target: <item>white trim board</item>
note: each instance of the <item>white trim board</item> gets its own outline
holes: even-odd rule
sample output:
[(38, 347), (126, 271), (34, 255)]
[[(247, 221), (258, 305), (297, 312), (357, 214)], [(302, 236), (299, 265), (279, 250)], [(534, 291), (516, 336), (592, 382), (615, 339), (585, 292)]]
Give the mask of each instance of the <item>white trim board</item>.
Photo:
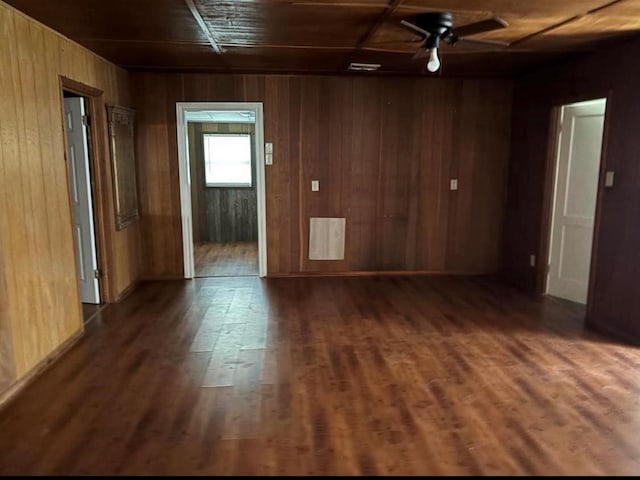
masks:
[(176, 102), (179, 173), (183, 247), (184, 269), (184, 278), (190, 279), (195, 277), (192, 219), (191, 187), (189, 163), (186, 112), (222, 111), (251, 111), (255, 113), (255, 123), (256, 179), (257, 209), (258, 215), (258, 245), (259, 277), (265, 277), (267, 272), (266, 202), (263, 104), (247, 102)]

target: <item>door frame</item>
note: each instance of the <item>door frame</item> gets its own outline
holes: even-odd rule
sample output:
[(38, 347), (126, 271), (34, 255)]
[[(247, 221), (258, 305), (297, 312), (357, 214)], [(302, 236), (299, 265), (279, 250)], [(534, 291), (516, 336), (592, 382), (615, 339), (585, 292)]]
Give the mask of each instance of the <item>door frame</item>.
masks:
[(266, 219), (266, 190), (264, 144), (264, 127), (263, 102), (176, 102), (177, 137), (181, 209), (183, 248), (184, 278), (190, 279), (195, 277), (193, 238), (191, 186), (190, 179), (190, 161), (188, 153), (188, 134), (186, 112), (219, 111), (233, 111), (242, 110), (255, 112), (255, 131), (256, 172), (255, 170), (257, 204), (259, 277), (265, 277), (267, 273), (267, 242)]
[(578, 96), (568, 96), (557, 99), (552, 103), (549, 123), (547, 155), (545, 167), (544, 192), (543, 196), (541, 232), (537, 257), (536, 294), (545, 295), (547, 284), (547, 268), (549, 256), (551, 237), (551, 227), (554, 203), (554, 185), (558, 156), (558, 133), (562, 107), (570, 104), (600, 99), (606, 99), (601, 152), (595, 210), (589, 274), (589, 282), (586, 307), (586, 317), (589, 318), (596, 274), (596, 261), (598, 253), (598, 241), (601, 219), (601, 206), (604, 193), (604, 178), (608, 163), (609, 127), (612, 104), (612, 90), (601, 90)]
[[(93, 200), (93, 210), (97, 259), (97, 267), (99, 271), (98, 281), (100, 296), (100, 303), (111, 303), (117, 301), (113, 275), (114, 270), (113, 259), (110, 254), (113, 244), (113, 234), (109, 221), (112, 217), (112, 206), (110, 200), (110, 184), (111, 174), (105, 154), (106, 145), (104, 140), (107, 136), (106, 122), (104, 108), (103, 91), (86, 85), (64, 76), (59, 76), (59, 87), (61, 111), (61, 124), (65, 148), (64, 152), (67, 174), (67, 194), (69, 201), (70, 221), (70, 228), (73, 234), (73, 222), (74, 214), (71, 199), (71, 188), (69, 180), (69, 162), (67, 158), (67, 147), (66, 132), (64, 120), (64, 90), (85, 97), (87, 105), (87, 111), (91, 121), (89, 132), (90, 153), (89, 158)], [(74, 233), (73, 238), (75, 252), (77, 252), (77, 242)], [(75, 264), (76, 277), (79, 278), (78, 266)], [(80, 290), (78, 282), (78, 294), (80, 299)]]

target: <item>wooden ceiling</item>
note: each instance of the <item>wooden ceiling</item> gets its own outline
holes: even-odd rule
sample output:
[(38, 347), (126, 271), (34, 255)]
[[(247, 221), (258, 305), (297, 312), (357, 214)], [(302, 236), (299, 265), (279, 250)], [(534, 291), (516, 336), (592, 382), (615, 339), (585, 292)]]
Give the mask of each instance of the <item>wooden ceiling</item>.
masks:
[(400, 21), (426, 11), (450, 11), (457, 27), (498, 15), (510, 24), (507, 28), (473, 37), (510, 42), (509, 48), (497, 49), (460, 44), (441, 48), (442, 66), (441, 74), (447, 76), (481, 76), (508, 75), (577, 53), (596, 50), (608, 44), (640, 33), (640, 0), (351, 0), (101, 0), (3, 0), (20, 10), (121, 66), (134, 70), (220, 71), (274, 73), (346, 73), (350, 62), (381, 63), (380, 73), (421, 74), (424, 61), (411, 59), (422, 39), (400, 25)]

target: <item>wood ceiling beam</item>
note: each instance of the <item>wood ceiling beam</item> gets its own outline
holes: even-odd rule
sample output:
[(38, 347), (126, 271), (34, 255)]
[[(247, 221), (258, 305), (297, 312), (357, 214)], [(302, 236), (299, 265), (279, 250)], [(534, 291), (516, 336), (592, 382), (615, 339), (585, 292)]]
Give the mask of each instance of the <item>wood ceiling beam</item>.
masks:
[(243, 48), (263, 48), (286, 49), (297, 49), (320, 50), (334, 50), (338, 51), (343, 50), (352, 50), (353, 46), (340, 46), (318, 45), (304, 45), (282, 44), (253, 44), (231, 43), (221, 43), (220, 47)]
[[(355, 7), (359, 8), (382, 9), (390, 8), (389, 5), (385, 5), (368, 2), (346, 2), (330, 3), (318, 1), (294, 1), (290, 3), (293, 6), (311, 6), (316, 7), (349, 8)], [(493, 15), (493, 11), (489, 10), (465, 9), (455, 9), (447, 8), (446, 11), (453, 13), (472, 13), (472, 14), (489, 16)], [(434, 11), (434, 8), (422, 5), (402, 5), (397, 8), (404, 10), (422, 12)]]
[(357, 42), (347, 60), (345, 66), (345, 70), (351, 63), (355, 55), (366, 43), (384, 23), (398, 8), (404, 0), (391, 0), (389, 4), (385, 7), (385, 11), (378, 17), (373, 25)]
[(405, 0), (392, 0), (387, 6), (384, 12), (379, 16), (374, 24), (358, 41), (355, 47), (356, 50), (361, 48), (375, 33), (383, 24), (396, 10), (401, 4)]
[(533, 38), (557, 29), (580, 19), (596, 13), (622, 2), (626, 1), (628, 0), (615, 0), (590, 10), (582, 14), (579, 14), (557, 23), (544, 28), (538, 31), (516, 40), (510, 44), (510, 47), (527, 41)]
[(140, 44), (154, 44), (177, 45), (187, 45), (210, 46), (210, 42), (206, 41), (178, 40), (168, 39), (170, 40), (142, 39), (110, 38), (99, 38), (81, 37), (76, 40), (80, 43), (84, 42), (115, 43)]
[(290, 4), (293, 6), (303, 6), (326, 7), (347, 7), (372, 8), (379, 9), (386, 8), (389, 6), (368, 2), (345, 2), (331, 3), (315, 1), (294, 1)]
[(202, 17), (193, 0), (184, 0), (194, 18), (198, 24), (200, 28), (207, 38), (214, 51), (220, 56), (223, 52), (219, 45), (215, 39), (211, 31)]

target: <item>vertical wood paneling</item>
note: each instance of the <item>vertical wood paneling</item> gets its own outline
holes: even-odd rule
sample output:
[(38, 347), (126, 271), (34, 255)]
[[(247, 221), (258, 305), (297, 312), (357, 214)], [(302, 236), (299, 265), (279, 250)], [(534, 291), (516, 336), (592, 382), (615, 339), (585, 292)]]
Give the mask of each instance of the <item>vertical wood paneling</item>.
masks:
[[(141, 231), (150, 233), (142, 237), (142, 250), (143, 272), (153, 271), (155, 276), (175, 276), (183, 270), (180, 218), (175, 216), (176, 207), (179, 212), (179, 195), (175, 193), (175, 189), (179, 189), (177, 160), (171, 163), (170, 158), (177, 156), (177, 152), (169, 152), (169, 131), (175, 136), (175, 105), (170, 109), (170, 91), (167, 87), (168, 79), (162, 76), (158, 82), (145, 82), (136, 90), (136, 100), (139, 105), (145, 105), (137, 113), (136, 141), (138, 150), (137, 159), (141, 213)], [(156, 182), (149, 179), (173, 179), (174, 181)], [(139, 157), (141, 151), (149, 153), (143, 158)], [(175, 240), (179, 236), (180, 241)]]
[(637, 212), (640, 201), (640, 136), (636, 133), (640, 127), (640, 92), (637, 87), (640, 77), (640, 41), (635, 40), (595, 55), (523, 77), (516, 83), (507, 213), (505, 228), (505, 273), (509, 279), (528, 290), (534, 291), (543, 285), (546, 259), (538, 258), (537, 267), (529, 267), (529, 255), (542, 253), (542, 244), (549, 238), (541, 238), (545, 216), (543, 209), (549, 143), (554, 140), (549, 134), (553, 106), (609, 95), (605, 124), (605, 140), (602, 160), (606, 169), (615, 171), (615, 186), (602, 190), (598, 201), (599, 227), (594, 236), (594, 257), (591, 264), (592, 286), (587, 313), (587, 323), (625, 338), (640, 341), (640, 297), (638, 289), (640, 282), (640, 257), (637, 252), (640, 241), (640, 217)]
[(370, 201), (378, 196), (378, 184), (380, 173), (383, 104), (382, 100), (383, 80), (372, 79), (368, 82), (361, 82), (353, 89), (352, 108), (351, 138), (346, 144), (346, 159), (344, 163), (343, 196), (348, 203), (346, 211), (349, 224), (346, 234), (346, 251), (350, 252), (351, 268), (357, 271), (366, 271), (375, 270), (377, 263), (377, 243), (370, 240), (376, 238), (378, 221), (377, 206), (379, 202)]
[[(71, 224), (61, 109), (62, 104), (59, 80), (60, 75), (104, 91), (104, 101), (127, 105), (130, 101), (127, 73), (0, 2), (0, 31), (3, 41), (0, 51), (0, 147), (2, 162), (0, 173), (0, 239), (3, 267), (0, 295), (3, 301), (0, 310), (0, 337), (6, 342), (6, 324), (10, 318), (11, 346), (16, 380), (21, 377), (82, 328)], [(127, 288), (138, 276), (137, 250), (140, 230), (137, 225), (120, 232), (113, 231), (114, 244), (112, 249), (116, 294)]]
[(266, 168), (267, 241), (269, 245), (280, 245), (280, 248), (267, 248), (268, 268), (270, 272), (296, 272), (301, 268), (303, 251), (301, 236), (300, 172), (301, 144), (301, 109), (300, 100), (302, 79), (290, 77), (260, 77), (259, 81), (265, 84), (264, 110), (265, 114), (265, 141), (273, 142), (274, 154), (274, 164)]
[(415, 230), (417, 250), (416, 261), (418, 265), (427, 265), (435, 271), (445, 271), (447, 267), (447, 239), (450, 214), (450, 199), (449, 184), (454, 143), (456, 138), (453, 126), (457, 108), (450, 108), (458, 99), (459, 81), (439, 81), (424, 92), (420, 134), (422, 141), (419, 176), (421, 188), (419, 192), (418, 214), (419, 222)]
[(188, 131), (191, 189), (192, 225), (194, 242), (202, 242), (206, 229), (206, 213), (203, 207), (204, 201), (204, 188), (203, 169), (200, 156), (202, 149), (197, 140), (202, 134), (202, 124), (190, 122), (187, 127)]
[[(0, 254), (0, 392), (6, 390), (16, 378), (15, 369), (15, 363), (13, 351), (13, 339), (11, 333), (11, 325), (10, 321), (8, 300), (5, 277), (7, 273), (4, 267), (2, 256)], [(0, 162), (2, 159), (2, 152), (0, 149)], [(2, 246), (0, 242), (0, 253), (2, 250)]]
[[(305, 79), (302, 83), (300, 125), (301, 138), (300, 145), (300, 205), (305, 206), (306, 214), (300, 217), (302, 258), (301, 271), (344, 271), (349, 269), (347, 260), (326, 262), (309, 260), (309, 217), (345, 217), (347, 213), (342, 196), (343, 165), (347, 162), (343, 147), (349, 139), (352, 122), (351, 110), (353, 85), (351, 80), (326, 77)], [(311, 192), (311, 180), (318, 180), (320, 187), (318, 192)]]
[(192, 198), (192, 217), (194, 242), (225, 243), (258, 241), (257, 224), (257, 200), (255, 178), (252, 186), (239, 188), (229, 187), (207, 187), (204, 175), (204, 164), (203, 133), (244, 133), (252, 135), (252, 172), (255, 172), (256, 164), (255, 154), (253, 145), (255, 128), (254, 124), (196, 123), (189, 122), (188, 126)]
[[(178, 101), (263, 101), (265, 110), (265, 140), (274, 143), (274, 164), (266, 167), (268, 264), (269, 274), (395, 270), (473, 272), (484, 273), (498, 271), (508, 152), (511, 103), (511, 82), (504, 80), (450, 80), (347, 77), (301, 77), (249, 75), (133, 74), (135, 90), (139, 92), (137, 109), (143, 113), (138, 140), (138, 157), (142, 164), (146, 215), (150, 217), (162, 205), (162, 218), (147, 222), (145, 274), (149, 276), (182, 275), (181, 241), (173, 235), (180, 230), (180, 205), (176, 197), (171, 205), (157, 196), (178, 188), (177, 155), (172, 145), (170, 152), (162, 151), (162, 140), (153, 141), (154, 135), (175, 136), (175, 108), (159, 111), (158, 104), (173, 105)], [(340, 261), (308, 261), (309, 217), (347, 217), (345, 259)], [(449, 175), (460, 176), (460, 191), (449, 192)], [(171, 176), (152, 166), (168, 160)], [(311, 192), (311, 180), (320, 180), (320, 192)]]
[(258, 238), (257, 225), (256, 191), (250, 188), (240, 189), (209, 188), (206, 192), (206, 225), (207, 229), (200, 241), (215, 243), (257, 242)]
[(474, 82), (462, 82), (460, 101), (458, 105), (459, 112), (453, 134), (455, 138), (465, 140), (455, 143), (452, 177), (458, 178), (458, 190), (449, 194), (456, 213), (451, 218), (449, 234), (448, 268), (454, 270), (467, 269), (473, 271), (487, 271), (500, 265), (500, 250), (503, 218), (494, 213), (504, 211), (506, 182), (495, 183), (496, 178), (505, 179), (507, 174), (509, 147), (505, 141), (509, 136), (509, 111), (494, 109), (493, 105), (502, 104), (508, 100), (510, 92), (495, 89), (491, 82), (481, 80)]
[(419, 192), (418, 175), (420, 151), (425, 145), (421, 136), (422, 119), (421, 115), (424, 91), (424, 85), (413, 79), (400, 79), (393, 82), (385, 82), (384, 93), (382, 100), (384, 106), (381, 139), (381, 165), (378, 196), (380, 220), (378, 234), (380, 244), (378, 262), (376, 270), (408, 270), (419, 269), (415, 264), (415, 236), (410, 235), (417, 222), (415, 207)]
[[(177, 179), (179, 178), (178, 163), (174, 160), (177, 153), (176, 116), (176, 110), (175, 101), (171, 100), (171, 95), (166, 95), (162, 97), (165, 101), (165, 115), (169, 118), (171, 134), (165, 137), (159, 135), (158, 140), (162, 155), (158, 156), (160, 161), (158, 165), (163, 173)], [(173, 263), (173, 269), (181, 267), (183, 263), (182, 258), (182, 224), (179, 217), (175, 221), (169, 240), (169, 244), (172, 248), (170, 258), (175, 259)], [(180, 189), (179, 182), (171, 182), (168, 190), (164, 191), (165, 195), (163, 207), (163, 212), (167, 212), (171, 216), (176, 205), (180, 206)], [(181, 92), (183, 86), (181, 76), (169, 76), (167, 79), (166, 92)]]

